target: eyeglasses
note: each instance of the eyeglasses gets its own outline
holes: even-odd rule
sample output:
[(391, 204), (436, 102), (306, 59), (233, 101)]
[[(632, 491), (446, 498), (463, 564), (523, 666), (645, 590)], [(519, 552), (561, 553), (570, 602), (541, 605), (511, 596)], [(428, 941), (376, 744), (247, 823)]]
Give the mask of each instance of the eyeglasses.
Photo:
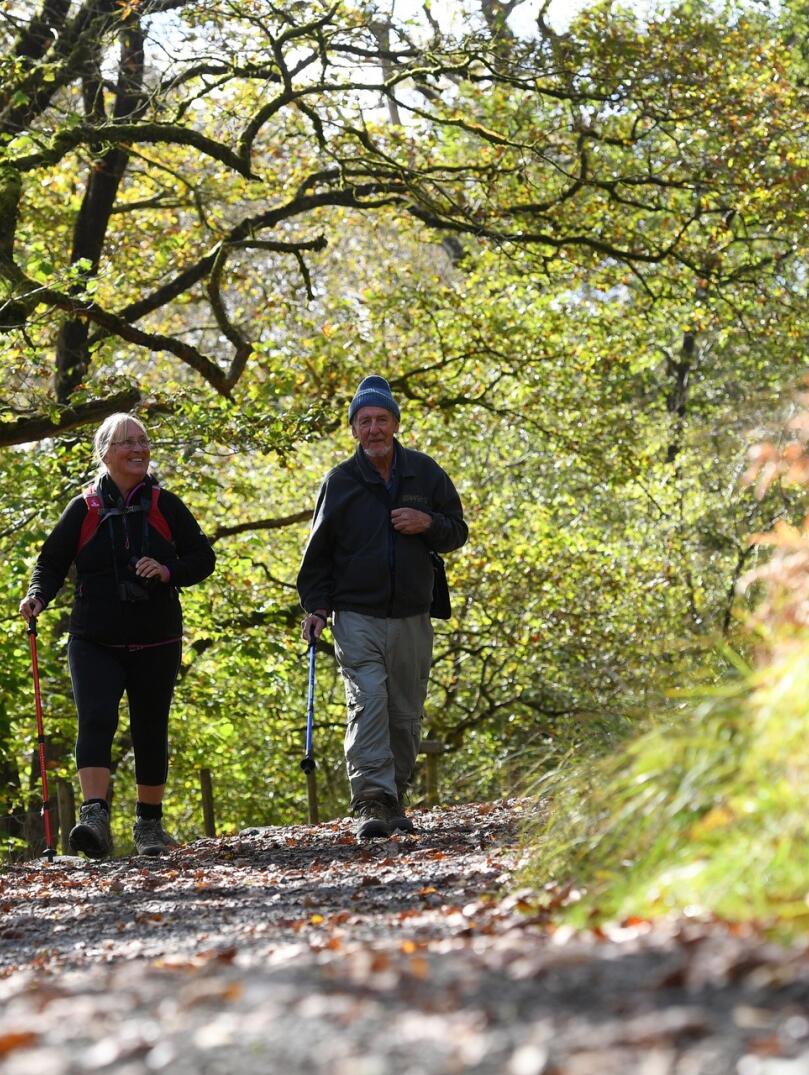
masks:
[(129, 450), (132, 450), (137, 448), (146, 449), (150, 449), (150, 441), (145, 437), (138, 438), (127, 438), (123, 440), (114, 441), (110, 442), (115, 445), (123, 446)]

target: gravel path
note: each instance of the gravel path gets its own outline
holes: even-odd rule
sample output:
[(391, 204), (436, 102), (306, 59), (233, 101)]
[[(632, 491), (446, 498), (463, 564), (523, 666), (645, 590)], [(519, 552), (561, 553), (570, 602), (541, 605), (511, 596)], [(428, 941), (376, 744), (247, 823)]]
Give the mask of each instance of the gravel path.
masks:
[(805, 947), (784, 948), (768, 944), (752, 930), (709, 921), (637, 922), (582, 934), (560, 927), (523, 892), (513, 892), (518, 827), (527, 803), (511, 801), (416, 813), (418, 834), (358, 845), (347, 822), (245, 831), (238, 836), (188, 844), (164, 860), (122, 859), (97, 864), (75, 859), (6, 868), (0, 875), (0, 1070), (16, 1075), (69, 1075), (84, 1072), (256, 1075), (273, 1071), (290, 1075), (625, 1075), (809, 1075), (809, 955)]

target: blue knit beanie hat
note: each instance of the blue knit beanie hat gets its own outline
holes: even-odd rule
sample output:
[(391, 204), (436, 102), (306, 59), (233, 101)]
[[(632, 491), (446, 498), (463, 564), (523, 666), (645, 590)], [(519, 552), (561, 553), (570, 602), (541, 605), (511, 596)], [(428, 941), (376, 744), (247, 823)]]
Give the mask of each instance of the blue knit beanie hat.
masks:
[(354, 416), (359, 409), (366, 406), (374, 406), (384, 408), (391, 412), (398, 421), (400, 417), (399, 406), (393, 397), (389, 383), (382, 376), (372, 375), (362, 379), (350, 404), (348, 414), (349, 424), (353, 421)]

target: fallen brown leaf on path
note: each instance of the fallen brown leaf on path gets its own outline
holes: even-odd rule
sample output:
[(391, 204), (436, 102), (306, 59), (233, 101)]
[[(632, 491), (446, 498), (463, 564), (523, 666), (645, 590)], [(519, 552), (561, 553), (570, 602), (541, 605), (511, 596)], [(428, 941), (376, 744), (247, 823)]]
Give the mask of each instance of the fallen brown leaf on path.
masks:
[(15, 1050), (32, 1044), (38, 1040), (39, 1036), (36, 1032), (30, 1031), (19, 1031), (2, 1034), (0, 1034), (0, 1057), (4, 1056)]

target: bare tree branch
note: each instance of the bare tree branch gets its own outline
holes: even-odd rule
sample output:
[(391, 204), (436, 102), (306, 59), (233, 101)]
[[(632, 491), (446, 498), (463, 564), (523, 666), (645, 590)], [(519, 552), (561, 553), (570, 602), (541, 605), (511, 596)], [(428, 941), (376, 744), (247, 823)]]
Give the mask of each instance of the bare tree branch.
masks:
[(141, 401), (141, 394), (137, 388), (128, 388), (110, 396), (63, 408), (58, 413), (56, 417), (40, 415), (19, 417), (13, 421), (0, 422), (0, 447), (33, 442), (47, 437), (61, 434), (91, 423), (97, 423), (109, 415), (121, 411), (130, 411)]
[(217, 527), (210, 538), (212, 542), (228, 536), (247, 532), (279, 529), (310, 520), (312, 516), (311, 510), (307, 509), (285, 516), (251, 521), (243, 523)]
[(20, 172), (24, 173), (39, 168), (55, 164), (79, 145), (98, 143), (112, 145), (140, 143), (186, 145), (198, 150), (202, 154), (216, 160), (249, 179), (258, 178), (251, 170), (247, 161), (223, 144), (193, 129), (169, 123), (150, 122), (146, 123), (114, 123), (95, 125), (81, 124), (59, 131), (48, 146), (39, 151), (11, 159), (10, 164)]

